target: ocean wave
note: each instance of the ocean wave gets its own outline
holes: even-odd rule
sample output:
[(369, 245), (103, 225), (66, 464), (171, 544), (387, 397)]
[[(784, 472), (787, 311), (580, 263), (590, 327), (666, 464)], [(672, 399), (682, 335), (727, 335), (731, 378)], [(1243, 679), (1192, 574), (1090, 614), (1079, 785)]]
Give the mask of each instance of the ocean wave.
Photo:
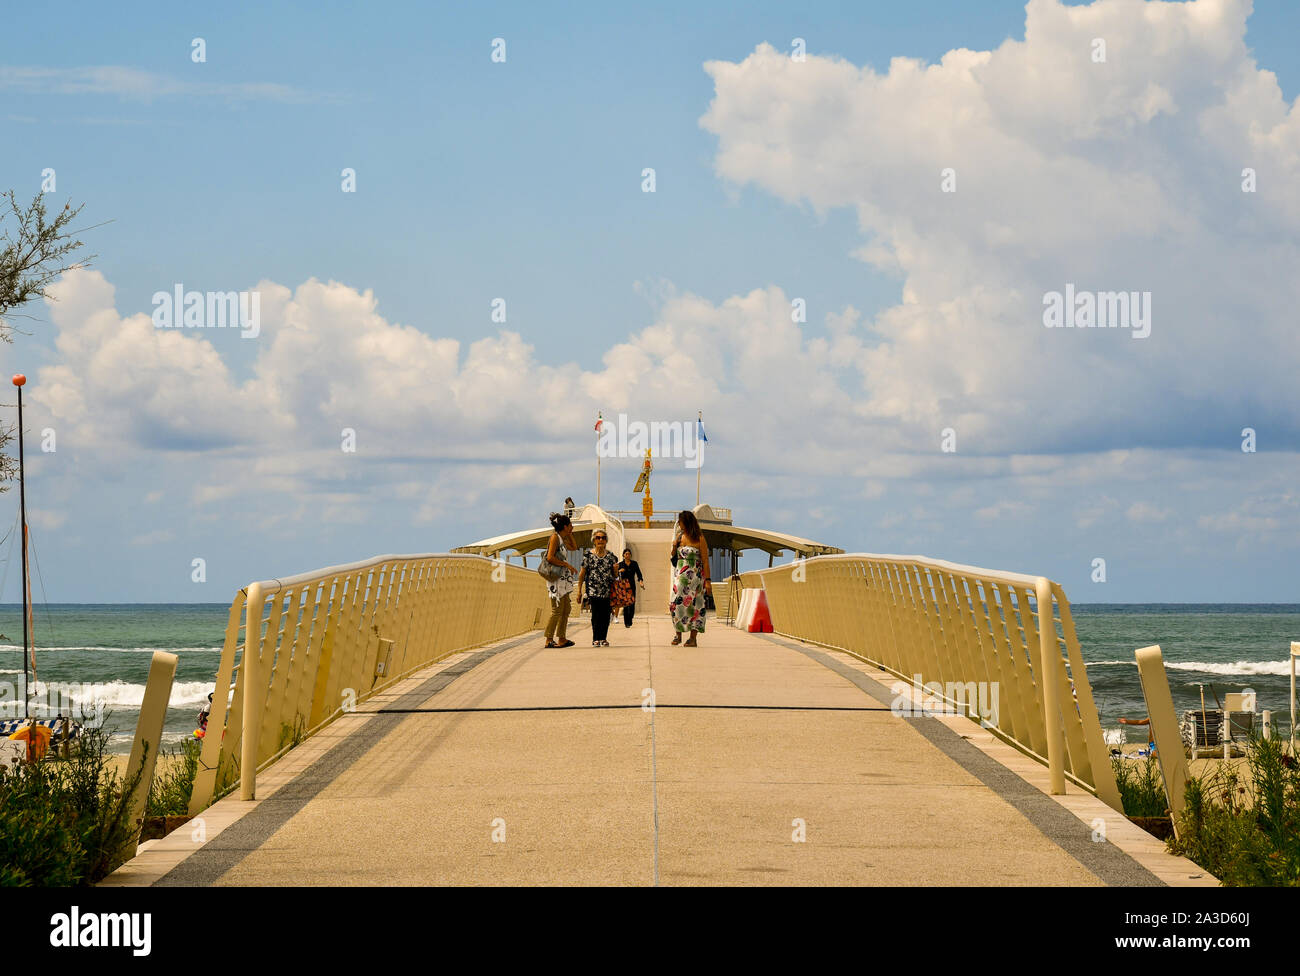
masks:
[[(204, 652), (220, 652), (223, 648), (219, 646), (173, 647), (116, 647), (85, 645), (77, 646), (36, 646), (34, 649), (37, 654), (47, 651), (107, 651), (127, 653), (151, 653), (155, 651), (163, 651), (169, 653)], [(22, 651), (22, 645), (0, 644), (0, 651)]]
[(1290, 660), (1273, 662), (1238, 661), (1233, 663), (1213, 662), (1164, 662), (1167, 670), (1190, 671), (1223, 675), (1290, 675)]
[[(66, 699), (70, 698), (73, 704), (93, 705), (99, 703), (110, 709), (119, 708), (138, 709), (142, 703), (146, 685), (114, 680), (100, 683), (52, 682), (53, 690)], [(169, 707), (178, 707), (206, 703), (207, 695), (214, 690), (213, 682), (209, 681), (174, 682), (169, 700)], [(51, 685), (44, 682), (39, 682), (33, 686), (34, 697), (44, 704), (51, 701)]]
[[(1167, 670), (1188, 671), (1228, 676), (1267, 675), (1285, 676), (1290, 674), (1290, 660), (1271, 662), (1248, 661), (1226, 662), (1171, 661), (1165, 660), (1164, 665)], [(1085, 662), (1089, 669), (1101, 666), (1121, 666), (1136, 667), (1136, 660), (1110, 660)]]

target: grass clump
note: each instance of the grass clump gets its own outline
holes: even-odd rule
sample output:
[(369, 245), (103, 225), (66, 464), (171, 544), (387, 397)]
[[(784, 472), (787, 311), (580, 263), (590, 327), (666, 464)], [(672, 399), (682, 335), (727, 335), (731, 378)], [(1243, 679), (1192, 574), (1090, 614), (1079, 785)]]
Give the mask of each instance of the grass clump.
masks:
[(1141, 763), (1125, 760), (1118, 756), (1112, 756), (1111, 760), (1125, 815), (1129, 817), (1165, 817), (1169, 815), (1168, 804), (1157, 760), (1150, 755)]
[(295, 748), (306, 738), (305, 722), (301, 716), (296, 716), (292, 725), (282, 722), (277, 751), (283, 751), (286, 747)]
[[(157, 764), (146, 807), (146, 816), (181, 816), (188, 815), (190, 800), (198, 767), (202, 741), (191, 737), (181, 742), (179, 747), (161, 755)], [(164, 757), (169, 761), (163, 762)]]

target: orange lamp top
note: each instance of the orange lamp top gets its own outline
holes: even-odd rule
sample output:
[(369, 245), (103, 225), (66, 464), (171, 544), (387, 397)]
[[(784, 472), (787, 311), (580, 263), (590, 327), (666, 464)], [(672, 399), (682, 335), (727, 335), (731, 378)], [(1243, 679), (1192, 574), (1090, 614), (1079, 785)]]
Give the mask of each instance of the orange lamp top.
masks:
[(26, 378), (24, 374), (18, 373), (13, 376), (12, 381), (13, 385), (20, 387), (26, 383)]

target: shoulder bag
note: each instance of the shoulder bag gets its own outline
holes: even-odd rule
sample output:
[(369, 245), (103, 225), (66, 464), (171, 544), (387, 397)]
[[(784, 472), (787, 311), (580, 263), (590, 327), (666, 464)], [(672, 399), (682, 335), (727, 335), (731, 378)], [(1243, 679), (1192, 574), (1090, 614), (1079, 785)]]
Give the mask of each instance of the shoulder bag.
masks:
[(548, 544), (541, 557), (541, 562), (538, 567), (537, 571), (540, 576), (549, 583), (557, 580), (565, 573), (565, 567), (552, 564), (548, 559), (549, 547), (549, 539)]

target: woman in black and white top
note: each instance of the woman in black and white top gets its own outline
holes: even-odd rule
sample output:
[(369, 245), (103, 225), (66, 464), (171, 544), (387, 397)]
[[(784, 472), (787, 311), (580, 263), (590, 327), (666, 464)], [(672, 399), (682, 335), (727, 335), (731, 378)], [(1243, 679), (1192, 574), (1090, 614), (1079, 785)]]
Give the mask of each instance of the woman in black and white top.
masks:
[(584, 584), (591, 609), (593, 646), (610, 646), (607, 637), (610, 620), (610, 596), (615, 576), (616, 557), (607, 550), (607, 535), (605, 530), (596, 529), (592, 535), (593, 549), (585, 554), (578, 580), (579, 596), (580, 600)]

